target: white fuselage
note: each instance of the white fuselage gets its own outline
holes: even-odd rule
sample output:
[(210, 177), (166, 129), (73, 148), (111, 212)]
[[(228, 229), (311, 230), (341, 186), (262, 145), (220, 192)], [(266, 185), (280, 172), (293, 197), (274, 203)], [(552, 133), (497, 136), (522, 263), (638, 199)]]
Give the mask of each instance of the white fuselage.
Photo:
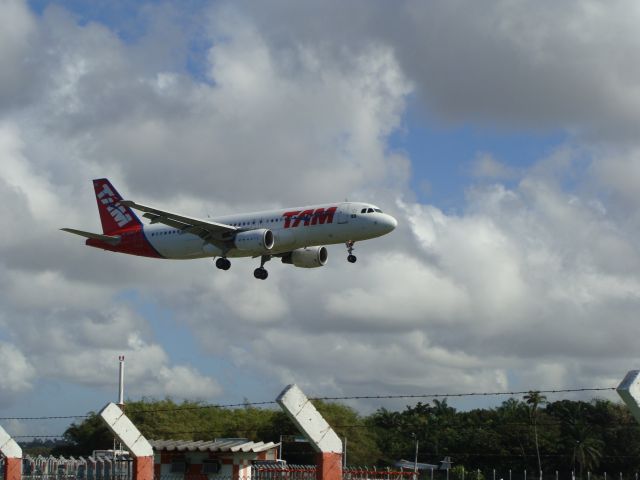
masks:
[[(274, 233), (274, 245), (269, 253), (275, 255), (288, 252), (300, 248), (364, 240), (381, 236), (393, 230), (397, 224), (396, 220), (373, 205), (353, 202), (319, 205), (216, 217), (208, 220), (218, 223), (233, 226), (241, 232), (259, 229), (267, 229)], [(147, 240), (162, 257), (172, 259), (183, 259), (224, 256), (229, 257), (249, 257), (263, 254), (264, 250), (242, 250), (235, 248), (225, 251), (196, 235), (166, 226), (151, 225), (144, 226), (143, 233)]]

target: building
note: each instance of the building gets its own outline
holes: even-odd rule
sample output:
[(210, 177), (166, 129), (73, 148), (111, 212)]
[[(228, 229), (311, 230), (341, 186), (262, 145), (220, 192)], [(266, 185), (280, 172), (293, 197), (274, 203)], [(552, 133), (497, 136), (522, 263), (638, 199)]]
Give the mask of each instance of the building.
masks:
[(255, 442), (244, 439), (216, 439), (212, 441), (170, 440), (149, 440), (154, 452), (154, 474), (155, 478), (168, 477), (178, 480), (183, 479), (200, 479), (205, 480), (209, 478), (222, 477), (233, 480), (243, 480), (251, 478), (253, 463), (276, 462), (278, 455), (279, 443), (273, 443)]

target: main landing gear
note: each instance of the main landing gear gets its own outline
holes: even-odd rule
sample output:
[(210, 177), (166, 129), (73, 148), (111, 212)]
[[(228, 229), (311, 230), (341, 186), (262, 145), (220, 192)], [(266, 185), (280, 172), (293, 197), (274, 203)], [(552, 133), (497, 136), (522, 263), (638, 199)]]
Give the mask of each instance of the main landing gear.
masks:
[(223, 270), (229, 270), (231, 266), (231, 263), (227, 258), (221, 257), (217, 259), (215, 263), (217, 268)]
[(261, 258), (261, 263), (260, 267), (255, 269), (254, 272), (254, 276), (256, 279), (265, 280), (268, 278), (268, 271), (264, 268), (264, 264), (268, 261), (272, 259), (270, 255), (263, 255)]
[(348, 262), (352, 263), (356, 263), (357, 257), (353, 254), (354, 246), (355, 242), (351, 240), (346, 242), (346, 246), (349, 254), (347, 258)]

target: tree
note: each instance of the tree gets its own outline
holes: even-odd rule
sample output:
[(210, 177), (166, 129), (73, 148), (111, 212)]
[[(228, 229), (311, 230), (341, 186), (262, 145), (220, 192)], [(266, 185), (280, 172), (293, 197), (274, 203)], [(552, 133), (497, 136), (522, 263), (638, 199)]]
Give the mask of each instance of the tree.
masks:
[(581, 422), (570, 426), (569, 431), (570, 438), (575, 442), (572, 457), (574, 464), (578, 465), (579, 478), (582, 478), (583, 470), (585, 468), (589, 471), (598, 466), (602, 455), (602, 450), (604, 443), (595, 435), (593, 430), (587, 425)]
[(537, 426), (537, 419), (538, 407), (542, 404), (546, 402), (546, 396), (541, 395), (539, 391), (529, 391), (527, 395), (523, 396), (529, 408), (530, 419), (533, 425), (534, 429), (534, 436), (538, 466), (538, 471), (541, 475), (542, 469), (541, 460), (539, 448)]
[(347, 459), (348, 463), (352, 465), (375, 465), (381, 454), (376, 441), (375, 431), (367, 427), (364, 419), (351, 407), (334, 402), (330, 402), (314, 401), (314, 405), (340, 438), (348, 440)]
[(90, 412), (88, 417), (85, 420), (78, 424), (74, 422), (64, 433), (63, 438), (67, 443), (63, 445), (55, 447), (52, 452), (53, 455), (76, 456), (84, 456), (91, 455), (94, 450), (112, 448), (113, 444), (113, 436), (109, 431), (101, 418), (94, 412)]
[(525, 422), (528, 416), (528, 406), (523, 402), (513, 398), (509, 398), (502, 403), (496, 410), (496, 429), (505, 448), (501, 453), (508, 454), (516, 454), (521, 458), (514, 457), (509, 464), (509, 468), (515, 468), (518, 464), (514, 461), (517, 459), (521, 462), (526, 461), (528, 436)]
[(566, 400), (555, 403), (555, 407), (562, 422), (562, 441), (565, 446), (565, 451), (570, 454), (574, 471), (577, 466), (579, 476), (581, 479), (584, 469), (590, 471), (599, 466), (605, 445), (600, 436), (602, 431), (596, 432), (596, 426), (593, 417), (597, 410), (594, 405), (582, 401), (574, 402)]

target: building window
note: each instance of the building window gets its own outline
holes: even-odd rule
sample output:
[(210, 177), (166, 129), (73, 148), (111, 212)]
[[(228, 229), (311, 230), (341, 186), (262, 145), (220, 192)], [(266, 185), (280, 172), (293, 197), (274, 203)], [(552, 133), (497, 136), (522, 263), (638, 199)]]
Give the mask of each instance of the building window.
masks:
[(185, 473), (186, 471), (186, 462), (184, 458), (177, 458), (172, 460), (171, 465), (171, 473)]
[(202, 468), (202, 473), (205, 474), (216, 474), (220, 472), (221, 466), (218, 460), (208, 459), (204, 460), (203, 459)]

